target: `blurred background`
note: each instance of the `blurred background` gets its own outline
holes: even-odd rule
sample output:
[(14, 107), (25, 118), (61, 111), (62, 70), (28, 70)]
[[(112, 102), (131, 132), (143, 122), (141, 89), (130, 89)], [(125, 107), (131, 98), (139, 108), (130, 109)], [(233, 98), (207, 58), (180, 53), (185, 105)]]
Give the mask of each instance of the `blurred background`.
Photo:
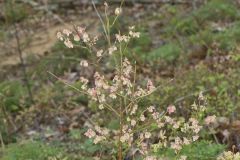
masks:
[[(110, 148), (93, 145), (91, 141), (86, 140), (82, 134), (85, 130), (84, 126), (91, 120), (96, 120), (104, 124), (106, 119), (99, 117), (96, 106), (88, 101), (87, 97), (83, 96), (59, 82), (46, 72), (49, 71), (66, 80), (78, 88), (80, 85), (78, 80), (81, 74), (91, 78), (93, 70), (81, 71), (79, 64), (79, 59), (88, 58), (88, 54), (80, 48), (67, 49), (63, 43), (57, 40), (56, 33), (65, 28), (70, 28), (74, 25), (86, 26), (87, 31), (93, 35), (98, 35), (103, 31), (97, 15), (90, 0), (1, 0), (0, 5), (0, 142), (1, 146), (0, 159), (7, 160), (24, 160), (29, 159), (42, 160), (52, 157), (62, 160), (67, 157), (71, 159), (92, 159), (100, 153), (106, 153)], [(184, 150), (192, 160), (191, 155), (202, 155), (202, 159), (215, 159), (218, 154), (227, 149), (238, 151), (240, 147), (240, 123), (239, 119), (240, 101), (240, 0), (125, 0), (123, 12), (118, 21), (114, 26), (112, 33), (117, 33), (119, 29), (124, 32), (133, 24), (141, 34), (140, 38), (131, 42), (128, 56), (129, 60), (135, 60), (138, 68), (139, 77), (150, 77), (156, 85), (162, 85), (161, 89), (142, 104), (154, 103), (164, 109), (169, 105), (173, 104), (180, 109), (178, 115), (183, 116), (189, 116), (189, 106), (194, 103), (201, 90), (208, 99), (207, 112), (201, 116), (215, 115), (220, 119), (218, 124), (212, 132), (203, 132), (201, 136), (202, 140), (193, 146)], [(103, 0), (93, 0), (101, 15), (104, 11)], [(112, 11), (120, 5), (120, 0), (107, 0)], [(110, 128), (115, 128), (117, 123), (109, 114), (106, 126)], [(226, 139), (225, 135), (226, 131), (231, 136)], [(111, 70), (106, 71), (111, 77)], [(174, 80), (169, 83), (170, 78)], [(101, 42), (104, 46), (106, 42)]]

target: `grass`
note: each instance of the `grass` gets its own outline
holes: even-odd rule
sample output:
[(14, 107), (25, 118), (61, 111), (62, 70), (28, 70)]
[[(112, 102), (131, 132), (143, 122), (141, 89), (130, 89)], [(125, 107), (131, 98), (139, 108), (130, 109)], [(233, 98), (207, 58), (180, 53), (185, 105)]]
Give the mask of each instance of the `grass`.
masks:
[(163, 150), (158, 152), (157, 155), (161, 157), (166, 157), (172, 160), (176, 160), (182, 155), (188, 156), (187, 157), (187, 159), (190, 160), (215, 160), (219, 154), (223, 152), (225, 148), (225, 146), (224, 145), (216, 144), (206, 141), (199, 141), (183, 147), (183, 149), (176, 155), (172, 149), (163, 149)]
[(147, 59), (150, 61), (161, 59), (165, 60), (166, 61), (172, 61), (176, 60), (181, 53), (181, 49), (177, 43), (169, 43), (167, 44), (162, 46), (152, 51), (147, 55)]
[[(44, 144), (40, 142), (32, 141), (24, 141), (16, 144), (11, 144), (7, 146), (7, 148), (2, 151), (2, 155), (1, 160), (47, 160), (51, 157), (58, 157), (62, 155), (63, 151), (62, 149), (54, 147)], [(61, 160), (63, 160), (63, 155)]]

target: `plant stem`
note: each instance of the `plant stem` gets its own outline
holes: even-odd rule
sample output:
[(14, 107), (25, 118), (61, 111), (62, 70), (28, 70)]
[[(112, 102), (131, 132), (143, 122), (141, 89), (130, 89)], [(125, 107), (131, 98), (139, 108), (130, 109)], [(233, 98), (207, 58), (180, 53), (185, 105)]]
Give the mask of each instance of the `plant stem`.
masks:
[(29, 96), (30, 102), (33, 103), (34, 103), (33, 96), (31, 89), (31, 88), (27, 74), (26, 68), (23, 57), (22, 52), (22, 50), (20, 44), (20, 38), (19, 38), (17, 26), (16, 25), (14, 20), (13, 24), (15, 32), (15, 36), (17, 43), (17, 49), (21, 65), (24, 78), (25, 84), (26, 85)]
[[(123, 155), (121, 154), (123, 154), (122, 151), (122, 144), (121, 140), (120, 140), (123, 134), (123, 109), (124, 111), (123, 106), (123, 97), (120, 97), (120, 119), (119, 117), (120, 125), (120, 133), (119, 137), (118, 152), (118, 160), (122, 160)], [(122, 80), (123, 72), (123, 56), (121, 44), (120, 45), (120, 90), (123, 91), (123, 84)]]
[(0, 136), (1, 146), (4, 150), (5, 146), (3, 139), (2, 134), (0, 131)]

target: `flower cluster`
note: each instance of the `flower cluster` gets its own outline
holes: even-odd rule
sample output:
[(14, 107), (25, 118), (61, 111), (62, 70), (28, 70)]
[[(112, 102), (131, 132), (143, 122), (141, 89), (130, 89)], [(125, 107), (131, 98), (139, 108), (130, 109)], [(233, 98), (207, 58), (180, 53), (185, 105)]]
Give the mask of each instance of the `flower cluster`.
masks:
[[(197, 120), (193, 117), (186, 120), (181, 117), (176, 117), (175, 115), (177, 108), (173, 105), (169, 105), (165, 111), (158, 112), (156, 106), (150, 106), (142, 111), (138, 105), (138, 101), (142, 98), (154, 92), (157, 89), (149, 78), (146, 82), (146, 86), (142, 87), (135, 84), (132, 78), (134, 73), (133, 68), (129, 60), (125, 57), (121, 62), (120, 68), (116, 68), (116, 73), (112, 79), (108, 79), (103, 75), (98, 72), (95, 72), (94, 77), (94, 85), (90, 88), (89, 80), (83, 77), (79, 77), (82, 84), (81, 90), (88, 95), (91, 100), (97, 102), (100, 110), (104, 110), (105, 109), (115, 113), (118, 117), (123, 113), (122, 122), (123, 124), (120, 131), (119, 129), (112, 137), (118, 137), (115, 135), (119, 135), (120, 142), (129, 146), (136, 145), (138, 146), (141, 152), (147, 155), (151, 149), (156, 150), (165, 147), (170, 147), (175, 150), (176, 153), (181, 150), (183, 145), (188, 145), (199, 138), (198, 134), (202, 127), (199, 124)], [(93, 139), (95, 144), (105, 141), (110, 136), (108, 130), (97, 126), (86, 131), (85, 136)], [(128, 36), (117, 34), (116, 37), (116, 41), (120, 44), (116, 44), (106, 49), (110, 56), (121, 47), (120, 45), (127, 42), (132, 38), (139, 37), (138, 32), (134, 32), (134, 27), (131, 27)], [(154, 138), (153, 134), (149, 131), (149, 127), (156, 123), (158, 135), (158, 143), (151, 146), (147, 143), (149, 139)], [(119, 110), (118, 105), (117, 109), (114, 104), (124, 98), (128, 105), (123, 106), (123, 110)], [(78, 29), (78, 32), (81, 33), (83, 42), (89, 42), (90, 40), (84, 29)], [(71, 48), (69, 45), (69, 39), (58, 33), (58, 38), (68, 43), (67, 47)], [(82, 60), (79, 64), (83, 67), (88, 67), (89, 65), (86, 60)], [(96, 53), (96, 57), (100, 57), (103, 56), (104, 51), (101, 49)], [(69, 37), (73, 32), (66, 30), (65, 29), (62, 33)], [(194, 110), (197, 111), (200, 107), (194, 103)], [(181, 137), (177, 135), (186, 135)], [(176, 133), (174, 134), (170, 134), (168, 133)], [(117, 141), (118, 138), (114, 139)]]
[(74, 31), (72, 31), (68, 29), (64, 29), (61, 31), (57, 32), (57, 37), (59, 40), (64, 42), (65, 46), (69, 48), (73, 48), (74, 46), (74, 42), (78, 42), (82, 41), (82, 42), (87, 44), (91, 46), (92, 45), (96, 44), (96, 42), (98, 39), (98, 37), (96, 36), (92, 38), (90, 38), (89, 34), (85, 31), (86, 29), (82, 27), (79, 26), (77, 27), (74, 26)]
[(126, 42), (126, 43), (130, 41), (131, 38), (139, 38), (140, 36), (140, 32), (135, 32), (135, 30), (134, 32), (135, 28), (136, 27), (133, 26), (129, 27), (129, 31), (128, 35), (121, 35), (120, 33), (115, 35), (116, 36), (116, 40), (119, 42)]
[(100, 128), (99, 126), (95, 126), (94, 130), (92, 129), (88, 129), (86, 133), (84, 135), (88, 137), (88, 138), (92, 138), (94, 139), (93, 143), (96, 144), (102, 141), (107, 139), (107, 137), (109, 134), (109, 130), (105, 128)]
[(206, 120), (204, 120), (206, 125), (209, 126), (211, 124), (215, 123), (216, 121), (216, 116), (214, 115), (210, 116), (209, 116), (204, 119)]
[(224, 152), (216, 158), (218, 159), (216, 160), (239, 160), (240, 158), (240, 153), (239, 152), (235, 154), (233, 152), (229, 151), (225, 152)]
[[(182, 149), (183, 145), (187, 145), (198, 139), (198, 135), (202, 127), (194, 115), (187, 119), (177, 116), (177, 109), (175, 105), (170, 105), (165, 109), (160, 111), (160, 106), (139, 106), (139, 101), (143, 98), (151, 94), (158, 89), (148, 77), (144, 81), (146, 86), (138, 85), (136, 82), (136, 72), (128, 59), (124, 55), (125, 49), (131, 39), (140, 37), (140, 33), (135, 31), (135, 26), (130, 27), (126, 35), (120, 33), (115, 35), (115, 41), (112, 45), (108, 37), (109, 43), (105, 50), (101, 49), (97, 49), (94, 45), (97, 43), (97, 37), (91, 38), (84, 27), (74, 27), (73, 31), (66, 29), (57, 33), (57, 38), (65, 44), (69, 48), (73, 48), (76, 43), (78, 42), (85, 47), (88, 47), (96, 57), (98, 64), (104, 55), (114, 56), (117, 55), (119, 62), (116, 63), (115, 72), (113, 72), (112, 78), (107, 78), (100, 70), (95, 71), (92, 82), (94, 83), (89, 84), (90, 81), (84, 77), (80, 77), (79, 81), (82, 83), (81, 92), (89, 96), (89, 100), (93, 101), (98, 104), (99, 110), (109, 111), (115, 115), (118, 118), (120, 127), (117, 131), (110, 132), (107, 128), (102, 128), (98, 126), (90, 127), (84, 135), (93, 140), (95, 144), (106, 141), (110, 138), (118, 142), (118, 148), (123, 149), (122, 146), (124, 144), (129, 147), (132, 146), (137, 146), (141, 152), (141, 153), (145, 155), (147, 160), (151, 160), (155, 158), (147, 155), (153, 150), (156, 151), (164, 147), (170, 147), (175, 150), (176, 153)], [(192, 107), (194, 111), (204, 110), (206, 106), (194, 104)], [(90, 63), (86, 60), (80, 60), (80, 66), (84, 67), (88, 67), (93, 63)], [(149, 140), (157, 138), (158, 142), (152, 145), (149, 145)], [(122, 11), (121, 7), (115, 10), (116, 17), (120, 15)], [(204, 97), (202, 93), (199, 97), (199, 101), (205, 101)], [(212, 118), (207, 118), (206, 123), (212, 123)], [(105, 3), (105, 9), (109, 7), (107, 3)], [(152, 132), (153, 128), (157, 134), (157, 135)], [(186, 157), (181, 157), (182, 160), (186, 159)], [(94, 50), (90, 49), (94, 46)]]

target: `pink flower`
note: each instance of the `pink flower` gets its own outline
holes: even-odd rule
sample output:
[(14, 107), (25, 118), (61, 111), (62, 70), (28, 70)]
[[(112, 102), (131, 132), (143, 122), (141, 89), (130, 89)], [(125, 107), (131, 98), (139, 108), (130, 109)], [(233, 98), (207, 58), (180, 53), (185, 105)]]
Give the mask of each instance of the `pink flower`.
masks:
[(78, 34), (83, 34), (85, 32), (85, 28), (78, 26), (77, 29)]
[(209, 116), (204, 119), (206, 120), (204, 120), (206, 125), (210, 125), (210, 124), (215, 122), (216, 120), (216, 116), (214, 114), (213, 116)]
[(148, 79), (147, 83), (147, 87), (148, 93), (150, 93), (154, 91), (155, 89), (155, 87), (150, 79), (149, 81)]
[(171, 106), (168, 106), (167, 110), (168, 114), (174, 113), (176, 111), (176, 107), (173, 105), (169, 105)]
[(88, 129), (86, 133), (84, 135), (88, 137), (88, 138), (92, 138), (96, 136), (96, 134), (92, 129)]

